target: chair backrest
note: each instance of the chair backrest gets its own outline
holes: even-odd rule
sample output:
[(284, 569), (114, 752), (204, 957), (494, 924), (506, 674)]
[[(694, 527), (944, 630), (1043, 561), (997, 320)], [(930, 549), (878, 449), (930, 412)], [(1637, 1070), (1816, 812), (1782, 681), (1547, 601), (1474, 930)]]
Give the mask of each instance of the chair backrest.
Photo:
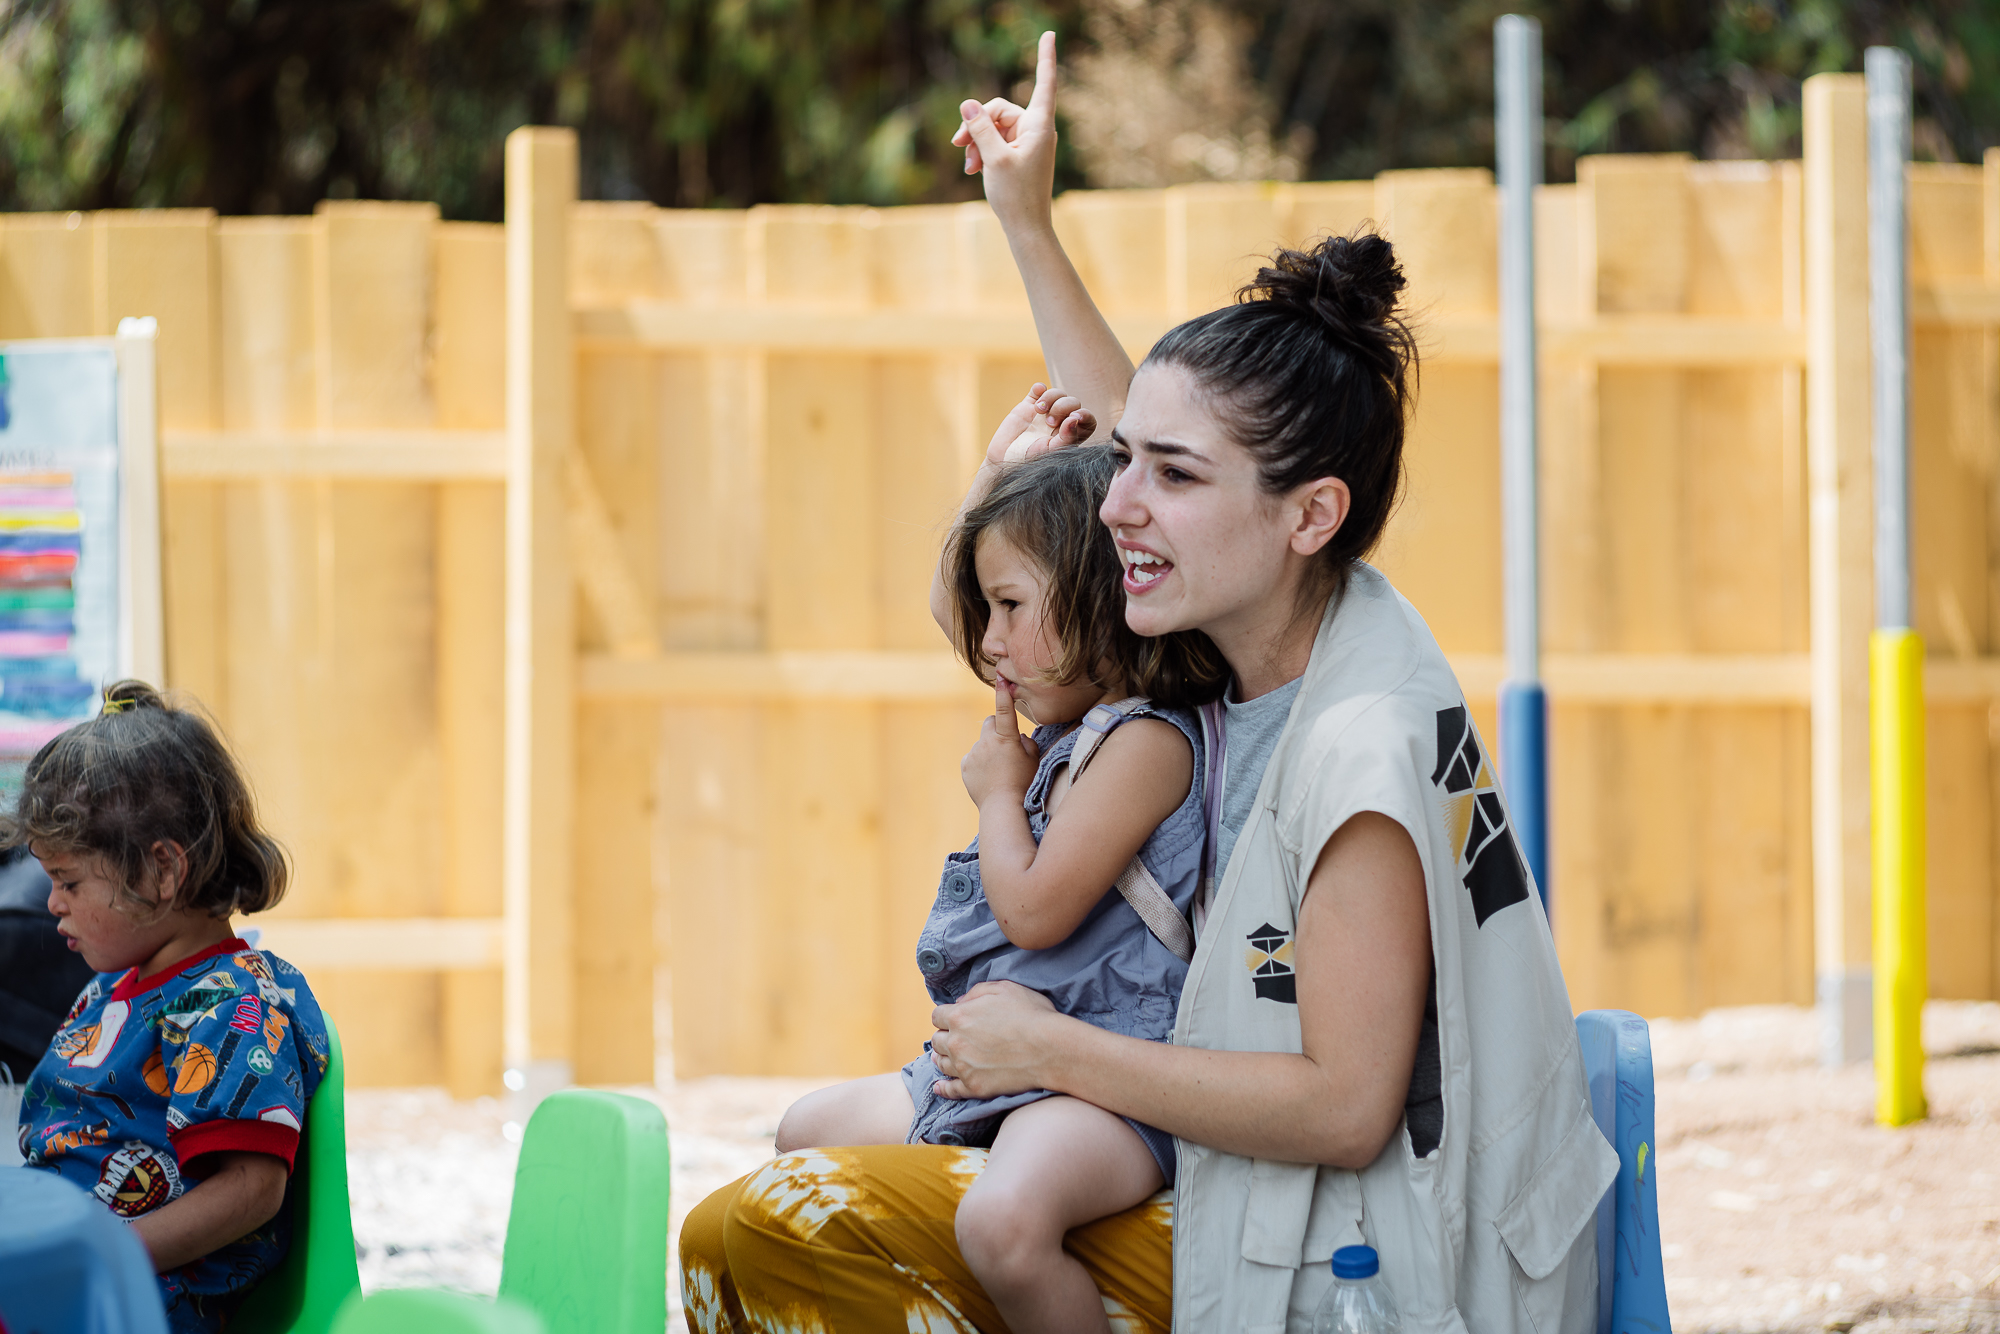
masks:
[(546, 1325), (533, 1311), (504, 1298), (490, 1302), (456, 1293), (430, 1289), (400, 1289), (379, 1292), (365, 1298), (351, 1299), (341, 1310), (333, 1326), (333, 1334), (546, 1334)]
[(325, 1016), (329, 1062), (310, 1103), (289, 1189), (293, 1233), (290, 1250), (280, 1266), (255, 1286), (229, 1326), (233, 1334), (328, 1334), (343, 1303), (360, 1288), (348, 1189), (344, 1107), (344, 1064), (339, 1034), (330, 1016)]
[(596, 1090), (570, 1089), (548, 1096), (535, 1110), (523, 1136), (503, 1256), (499, 1294), (535, 1310), (552, 1334), (658, 1334), (665, 1324), (670, 1162), (666, 1120), (656, 1105), (633, 1097)]
[(1654, 1134), (1654, 1087), (1649, 1032), (1643, 1018), (1623, 1010), (1594, 1010), (1576, 1018), (1594, 1120), (1620, 1157), (1619, 1175), (1597, 1210), (1597, 1241), (1600, 1286), (1597, 1334), (1670, 1334), (1657, 1210), (1657, 1158)]

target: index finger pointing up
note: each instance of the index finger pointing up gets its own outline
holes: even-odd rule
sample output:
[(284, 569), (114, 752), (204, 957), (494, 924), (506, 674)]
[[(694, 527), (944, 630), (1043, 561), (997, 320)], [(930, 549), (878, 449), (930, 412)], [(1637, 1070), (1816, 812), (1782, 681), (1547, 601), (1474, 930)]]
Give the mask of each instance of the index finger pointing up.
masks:
[(1052, 115), (1053, 111), (1057, 80), (1056, 40), (1053, 30), (1042, 34), (1039, 41), (1035, 84), (1027, 109), (1045, 116)]
[(1009, 682), (995, 675), (996, 707), (994, 724), (996, 736), (1003, 738), (1019, 737), (1012, 693)]

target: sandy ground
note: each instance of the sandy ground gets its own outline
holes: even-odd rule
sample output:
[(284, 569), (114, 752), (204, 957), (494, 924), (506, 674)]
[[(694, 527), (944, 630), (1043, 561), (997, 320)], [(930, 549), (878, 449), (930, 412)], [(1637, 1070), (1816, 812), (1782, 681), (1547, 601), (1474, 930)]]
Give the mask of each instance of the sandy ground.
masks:
[[(1873, 1125), (1873, 1079), (1866, 1066), (1827, 1071), (1816, 1064), (1817, 1032), (1811, 1012), (1782, 1006), (1716, 1011), (1699, 1020), (1654, 1022), (1661, 1222), (1669, 1298), (1677, 1331), (1854, 1331), (1858, 1334), (2000, 1334), (2000, 1004), (1933, 1003), (1926, 1014), (1928, 1121), (1895, 1131)], [(430, 1284), (489, 1294), (496, 1289), (515, 1152), (502, 1102), (454, 1103), (436, 1090), (356, 1090), (349, 1093), (350, 1173), (364, 1288)], [(627, 1091), (660, 1103), (671, 1126), (673, 1226), (707, 1193), (768, 1159), (777, 1118), (814, 1080), (710, 1079)], [(680, 1328), (677, 1280), (669, 1285), (669, 1329)]]

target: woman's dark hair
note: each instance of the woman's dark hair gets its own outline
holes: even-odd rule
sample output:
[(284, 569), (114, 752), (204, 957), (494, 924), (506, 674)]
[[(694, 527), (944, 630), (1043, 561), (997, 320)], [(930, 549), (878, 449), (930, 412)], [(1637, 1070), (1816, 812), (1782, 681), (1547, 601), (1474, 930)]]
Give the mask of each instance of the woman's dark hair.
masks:
[(1166, 706), (1193, 706), (1219, 697), (1229, 677), (1228, 667), (1208, 636), (1194, 630), (1153, 638), (1138, 635), (1126, 625), (1122, 563), (1109, 533), (1097, 516), (1117, 466), (1104, 446), (1062, 448), (1004, 468), (985, 496), (965, 511), (946, 542), (945, 567), (959, 653), (982, 679), (991, 683), (993, 662), (981, 650), (990, 614), (975, 564), (980, 537), (990, 532), (1013, 544), (1044, 573), (1046, 624), (1059, 656), (1049, 675), (1052, 683), (1066, 685), (1086, 681), (1108, 689), (1119, 675), (1129, 689)]
[[(269, 909), (283, 897), (290, 873), (283, 847), (259, 826), (250, 789), (235, 759), (211, 723), (196, 709), (171, 701), (145, 682), (125, 679), (105, 689), (103, 712), (50, 740), (30, 761), (12, 817), (0, 817), (0, 846), (42, 845), (46, 849), (101, 858), (120, 887), (119, 906), (129, 911), (157, 913), (171, 908), (203, 910), (217, 918)], [(170, 903), (160, 900), (154, 849), (160, 843), (178, 844), (185, 856), (184, 876)]]
[(1406, 420), (1416, 376), (1416, 343), (1398, 308), (1406, 282), (1389, 241), (1365, 231), (1351, 237), (1326, 237), (1307, 250), (1280, 250), (1237, 295), (1237, 303), (1181, 323), (1156, 342), (1144, 362), (1182, 367), (1224, 407), (1224, 426), (1258, 462), (1262, 487), (1275, 494), (1316, 478), (1337, 477), (1351, 492), (1350, 512), (1315, 564), (1322, 577), (1301, 591), (1317, 606), (1322, 594), (1340, 590), (1353, 563), (1365, 557), (1378, 542), (1400, 494)]

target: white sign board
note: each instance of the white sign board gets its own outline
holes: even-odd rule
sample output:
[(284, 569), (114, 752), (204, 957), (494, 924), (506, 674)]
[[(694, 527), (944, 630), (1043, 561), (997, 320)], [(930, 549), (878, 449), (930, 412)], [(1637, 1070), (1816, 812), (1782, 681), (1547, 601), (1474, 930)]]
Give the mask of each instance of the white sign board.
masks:
[(0, 342), (0, 799), (11, 798), (27, 760), (50, 738), (97, 711), (104, 685), (133, 674), (158, 684), (162, 664), (157, 439), (152, 321), (127, 320), (117, 338)]

